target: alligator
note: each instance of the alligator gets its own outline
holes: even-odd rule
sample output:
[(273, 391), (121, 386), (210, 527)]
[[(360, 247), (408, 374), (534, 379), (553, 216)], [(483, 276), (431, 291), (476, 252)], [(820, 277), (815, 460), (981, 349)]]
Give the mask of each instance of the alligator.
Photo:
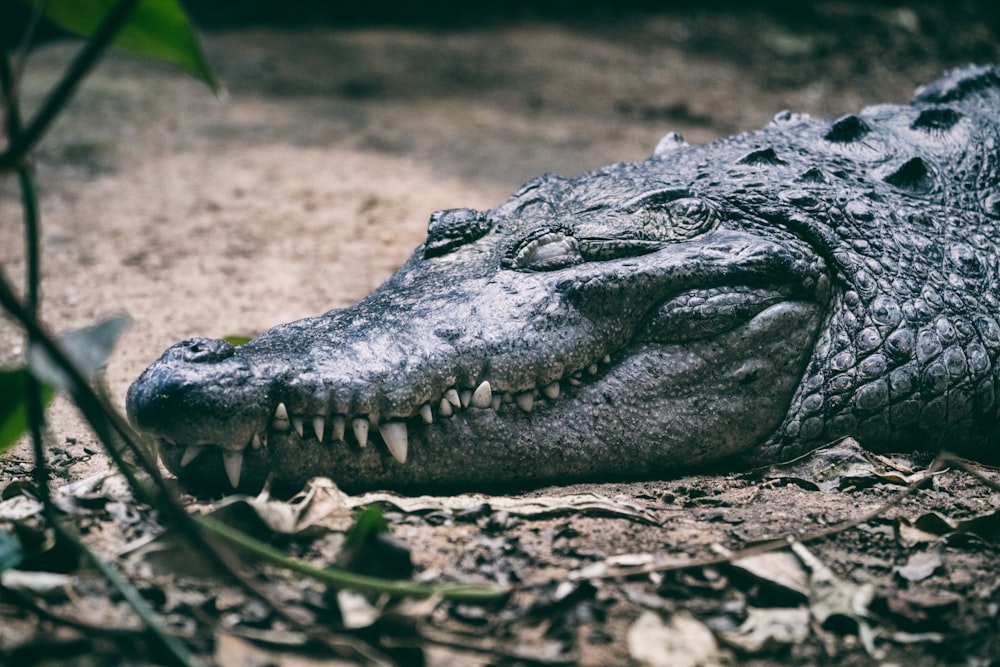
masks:
[(570, 179), (549, 174), (530, 181), (505, 202), (486, 212), (461, 207), (431, 214), (426, 240), (387, 282), (355, 305), (274, 327), (242, 346), (200, 337), (173, 345), (128, 389), (127, 412), (133, 424), (156, 437), (165, 467), (197, 488), (255, 491), (270, 477), (277, 485), (294, 486), (321, 474), (349, 489), (380, 487), (402, 489), (510, 488), (589, 480), (648, 479), (711, 463), (731, 466), (785, 460), (847, 435), (873, 450), (949, 450), (988, 461), (1000, 453), (998, 223), (1000, 216), (1000, 66), (969, 66), (919, 88), (908, 105), (875, 105), (832, 122), (783, 111), (762, 129), (695, 147), (668, 133), (647, 161), (614, 164)]

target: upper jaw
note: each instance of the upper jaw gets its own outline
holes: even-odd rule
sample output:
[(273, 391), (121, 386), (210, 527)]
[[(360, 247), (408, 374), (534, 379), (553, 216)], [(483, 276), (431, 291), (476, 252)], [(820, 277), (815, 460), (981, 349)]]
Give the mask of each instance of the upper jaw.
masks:
[[(517, 391), (502, 391), (486, 378), (473, 385), (457, 383), (444, 389), (435, 399), (422, 402), (408, 415), (374, 419), (370, 414), (328, 413), (308, 413), (290, 410), (285, 401), (279, 401), (268, 419), (241, 445), (221, 445), (221, 465), (232, 488), (256, 489), (260, 487), (266, 474), (275, 467), (276, 447), (284, 452), (293, 447), (301, 456), (318, 446), (335, 458), (345, 455), (332, 450), (343, 448), (360, 458), (377, 458), (383, 465), (403, 467), (408, 462), (411, 452), (410, 443), (415, 433), (424, 444), (431, 438), (432, 427), (441, 433), (455, 431), (452, 425), (482, 423), (488, 414), (504, 419), (529, 418), (541, 404), (550, 405), (565, 399), (566, 395), (606, 371), (612, 363), (611, 355), (603, 355), (581, 369), (564, 367), (564, 376)], [(180, 476), (198, 470), (199, 466), (212, 471), (218, 481), (219, 458), (201, 455), (220, 448), (161, 438), (162, 455), (169, 468)]]

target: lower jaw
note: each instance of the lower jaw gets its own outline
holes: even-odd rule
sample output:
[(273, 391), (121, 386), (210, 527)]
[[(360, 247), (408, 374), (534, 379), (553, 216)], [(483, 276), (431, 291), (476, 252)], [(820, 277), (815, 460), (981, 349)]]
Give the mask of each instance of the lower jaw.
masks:
[[(269, 433), (266, 448), (245, 450), (237, 491), (256, 494), (270, 478), (274, 492), (297, 491), (306, 481), (317, 476), (329, 477), (348, 492), (386, 488), (404, 492), (504, 489), (535, 487), (549, 482), (634, 476), (642, 471), (625, 465), (616, 473), (614, 461), (623, 462), (619, 446), (593, 441), (594, 436), (581, 421), (548, 438), (540, 436), (550, 424), (565, 422), (544, 408), (525, 415), (500, 415), (489, 409), (470, 409), (466, 415), (411, 429), (409, 455), (405, 464), (391, 459), (381, 442), (371, 441), (362, 449), (354, 442), (322, 442), (298, 437), (293, 431)], [(222, 449), (213, 447), (185, 466), (181, 466), (184, 447), (162, 442), (160, 454), (167, 468), (189, 489), (201, 495), (220, 495), (232, 491), (223, 463)]]

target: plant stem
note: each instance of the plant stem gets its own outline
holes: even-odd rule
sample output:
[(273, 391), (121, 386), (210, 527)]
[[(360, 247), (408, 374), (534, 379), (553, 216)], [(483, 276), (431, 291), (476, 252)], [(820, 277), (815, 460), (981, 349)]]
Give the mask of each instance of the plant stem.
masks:
[(51, 524), (60, 536), (72, 544), (112, 585), (135, 612), (167, 653), (165, 662), (186, 667), (203, 664), (199, 661), (196, 661), (184, 645), (175, 637), (169, 634), (160, 623), (151, 607), (136, 589), (78, 539), (76, 535), (57, 520), (53, 520)]
[(17, 170), (22, 197), (23, 214), (25, 225), (26, 280), (26, 295), (27, 307), (32, 314), (37, 314), (40, 301), (40, 224), (38, 206), (37, 192), (34, 185), (33, 168), (29, 161), (23, 160)]
[(318, 568), (291, 557), (276, 549), (237, 530), (214, 518), (202, 515), (194, 517), (196, 522), (240, 550), (266, 561), (284, 568), (310, 577), (337, 589), (345, 588), (367, 593), (387, 594), (392, 596), (425, 598), (435, 596), (449, 600), (477, 603), (495, 602), (509, 593), (501, 588), (462, 584), (433, 585), (384, 579), (350, 572), (335, 568)]
[(9, 144), (5, 152), (0, 155), (0, 171), (18, 168), (47, 130), (64, 106), (68, 103), (82, 79), (87, 75), (127, 20), (139, 0), (121, 0), (112, 8), (71, 64), (65, 75), (51, 92), (43, 105), (23, 131), (11, 135)]

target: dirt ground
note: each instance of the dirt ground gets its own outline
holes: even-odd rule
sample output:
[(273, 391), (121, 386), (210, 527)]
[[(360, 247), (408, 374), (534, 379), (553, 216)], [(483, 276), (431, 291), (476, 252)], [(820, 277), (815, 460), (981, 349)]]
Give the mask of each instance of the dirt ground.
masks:
[[(128, 384), (170, 344), (188, 337), (259, 333), (274, 324), (350, 304), (378, 285), (422, 241), (430, 211), (460, 206), (488, 208), (541, 172), (572, 174), (616, 161), (643, 159), (667, 131), (679, 131), (693, 144), (761, 126), (783, 108), (832, 118), (875, 102), (906, 102), (915, 87), (955, 65), (1000, 61), (1000, 28), (987, 3), (860, 4), (822, 1), (796, 9), (679, 9), (667, 12), (604, 13), (587, 18), (499, 17), (443, 27), (434, 23), (215, 27), (203, 35), (208, 56), (228, 90), (224, 101), (174, 70), (118, 54), (105, 59), (36, 154), (43, 227), (43, 320), (55, 331), (75, 329), (122, 311), (133, 319), (107, 366), (106, 385), (120, 407)], [(487, 608), (445, 602), (415, 610), (379, 608), (378, 621), (352, 634), (401, 664), (940, 664), (991, 665), (1000, 653), (1000, 587), (996, 578), (1000, 495), (954, 466), (873, 521), (805, 545), (829, 570), (805, 563), (803, 572), (827, 571), (843, 594), (857, 601), (822, 622), (812, 584), (779, 582), (780, 574), (803, 566), (802, 555), (763, 574), (725, 563), (703, 568), (670, 569), (685, 558), (708, 558), (767, 539), (802, 536), (876, 510), (904, 488), (884, 464), (855, 451), (847, 459), (867, 465), (865, 474), (819, 481), (815, 473), (735, 472), (651, 482), (544, 489), (513, 501), (557, 497), (554, 510), (533, 514), (495, 500), (467, 499), (465, 508), (389, 508), (393, 535), (409, 546), (418, 577), (517, 585), (507, 602)], [(281, 624), (232, 588), (221, 594), (187, 577), (168, 579), (133, 564), (126, 566), (177, 633), (220, 664), (322, 664), (323, 652), (280, 639)], [(109, 664), (152, 661), (139, 639), (123, 645), (37, 620), (0, 596), (0, 658), (23, 664)], [(110, 466), (93, 437), (64, 401), (50, 409), (51, 449), (60, 484), (102, 473)], [(12, 178), (0, 181), (0, 262), (7, 276), (21, 282), (24, 266), (18, 194)], [(102, 555), (111, 561), (146, 536), (138, 523), (102, 510), (82, 518)], [(342, 628), (347, 613), (318, 592), (270, 573), (259, 575), (312, 621)], [(33, 53), (22, 85), (29, 108), (51, 86), (77, 46), (63, 41)], [(787, 633), (752, 645), (732, 637), (751, 634), (745, 623), (771, 627), (759, 610), (793, 610)], [(25, 443), (0, 461), (0, 489), (30, 477), (30, 449)], [(25, 348), (17, 327), (0, 319), (0, 368), (21, 364)], [(86, 577), (62, 607), (91, 604), (104, 615), (119, 608), (96, 603), (103, 589)], [(284, 544), (321, 562), (330, 537)], [(581, 506), (567, 494), (597, 494), (602, 503)], [(894, 460), (895, 465), (924, 470), (929, 460)], [(110, 504), (119, 496), (105, 486), (98, 494)], [(933, 516), (951, 526), (933, 532)]]

